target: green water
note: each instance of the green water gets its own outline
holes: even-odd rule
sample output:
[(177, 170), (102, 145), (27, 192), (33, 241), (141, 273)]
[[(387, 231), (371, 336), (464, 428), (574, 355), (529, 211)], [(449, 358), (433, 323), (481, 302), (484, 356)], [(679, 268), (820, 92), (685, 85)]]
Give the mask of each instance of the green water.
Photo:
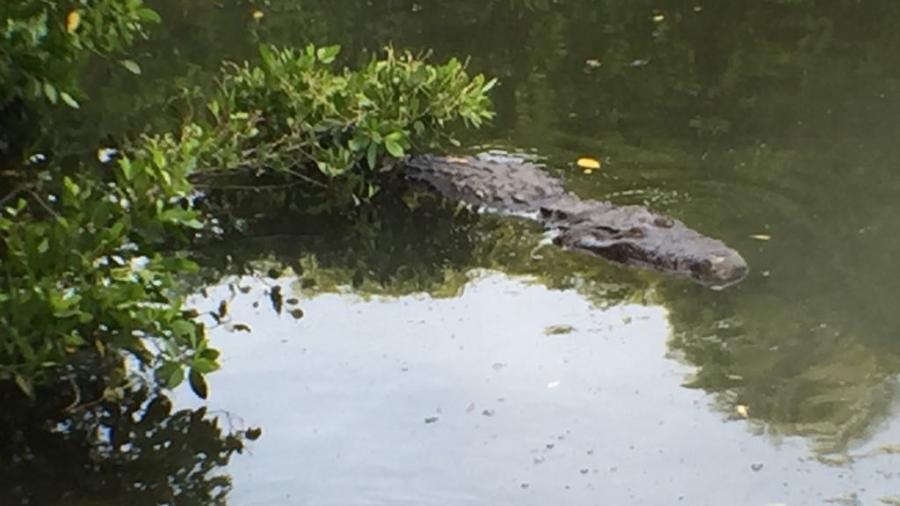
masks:
[[(213, 403), (265, 428), (258, 453), (224, 470), (235, 479), (236, 504), (537, 504), (676, 504), (680, 489), (662, 479), (697, 467), (686, 486), (684, 504), (818, 504), (835, 497), (870, 505), (900, 492), (896, 446), (900, 441), (897, 380), (900, 373), (900, 316), (895, 302), (900, 284), (899, 250), (900, 132), (900, 3), (893, 1), (738, 0), (726, 2), (546, 0), (177, 2), (151, 1), (166, 21), (139, 50), (142, 78), (97, 70), (90, 86), (97, 129), (82, 134), (92, 146), (110, 134), (156, 124), (161, 98), (182, 83), (207, 82), (221, 58), (253, 58), (257, 42), (342, 44), (344, 64), (356, 64), (387, 44), (416, 51), (433, 50), (434, 59), (469, 55), (471, 68), (501, 79), (493, 95), (498, 117), (489, 129), (464, 136), (471, 145), (535, 154), (583, 197), (649, 205), (737, 248), (753, 269), (741, 285), (719, 292), (544, 247), (532, 255), (540, 233), (527, 223), (454, 213), (435, 201), (412, 212), (392, 201), (352, 219), (271, 219), (228, 247), (231, 265), (212, 253), (208, 265), (232, 273), (248, 262), (291, 265), (296, 276), (276, 281), (299, 296), (306, 315), (302, 324), (245, 306), (242, 316), (259, 340), (251, 353), (229, 332), (219, 334), (227, 359), (220, 379), (212, 378)], [(443, 317), (464, 320), (477, 309), (494, 306), (499, 321), (515, 322), (517, 310), (551, 315), (533, 322), (518, 345), (538, 355), (530, 370), (545, 371), (544, 359), (573, 360), (568, 370), (585, 376), (626, 361), (576, 361), (601, 346), (578, 331), (565, 352), (536, 346), (544, 326), (555, 323), (594, 328), (593, 312), (637, 302), (662, 311), (647, 317), (659, 325), (629, 335), (656, 344), (627, 350), (635, 362), (602, 382), (618, 386), (600, 398), (570, 394), (532, 406), (521, 391), (518, 419), (490, 432), (508, 443), (476, 458), (446, 450), (462, 446), (459, 427), (442, 435), (425, 433), (432, 397), (467, 404), (447, 393), (455, 386), (478, 393), (465, 374), (421, 374), (407, 398), (374, 388), (367, 381), (392, 385), (389, 372), (329, 376), (345, 365), (358, 372), (383, 359), (415, 360), (399, 339), (422, 321), (431, 339), (449, 338), (453, 325), (436, 325)], [(609, 410), (624, 410), (619, 422), (596, 423), (616, 441), (646, 440), (675, 458), (659, 461), (652, 452), (629, 458), (609, 443), (602, 475), (570, 455), (572, 469), (529, 475), (530, 449), (572, 429), (580, 452), (602, 443), (583, 434)], [(323, 362), (307, 357), (280, 364), (280, 341), (332, 342)], [(499, 270), (505, 289), (480, 300), (466, 287), (472, 268)], [(465, 462), (472, 472), (425, 462), (423, 455), (379, 447), (378, 440), (433, 449), (432, 459)], [(338, 444), (361, 425), (361, 448), (346, 467), (322, 441)], [(209, 291), (227, 293), (227, 283), (250, 282), (261, 299), (272, 282), (225, 280), (210, 283)], [(435, 372), (455, 360), (477, 360), (425, 349)], [(581, 155), (599, 158), (603, 169), (586, 175), (573, 164)], [(381, 412), (408, 412), (416, 428), (397, 426)], [(345, 292), (388, 296), (364, 303), (350, 296), (321, 295), (343, 287)], [(650, 414), (675, 425), (671, 434), (643, 423)], [(341, 311), (366, 313), (356, 327), (342, 322)], [(351, 412), (361, 405), (361, 419), (335, 423), (330, 417)], [(720, 476), (712, 470), (732, 463), (745, 474)], [(659, 394), (641, 402), (631, 395), (635, 389)], [(321, 343), (288, 347), (296, 357)], [(593, 486), (575, 482), (584, 465)], [(519, 285), (522, 275), (548, 290)], [(423, 303), (420, 292), (448, 298)], [(765, 477), (747, 468), (766, 463)], [(583, 393), (602, 384), (586, 379)], [(312, 387), (328, 395), (303, 397)], [(456, 299), (462, 310), (439, 305)], [(562, 299), (581, 310), (566, 312)], [(298, 425), (279, 432), (288, 418)], [(571, 484), (580, 494), (562, 496)], [(510, 461), (514, 447), (525, 453)]]

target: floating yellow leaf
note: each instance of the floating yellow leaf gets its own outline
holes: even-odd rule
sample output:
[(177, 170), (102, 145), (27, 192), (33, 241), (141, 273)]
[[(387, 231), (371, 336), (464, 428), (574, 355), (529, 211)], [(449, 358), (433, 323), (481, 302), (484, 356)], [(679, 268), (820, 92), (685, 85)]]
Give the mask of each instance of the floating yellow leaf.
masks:
[(735, 409), (738, 414), (744, 418), (749, 418), (749, 410), (748, 406), (744, 405), (736, 405)]
[(760, 241), (769, 241), (771, 238), (771, 236), (766, 234), (755, 234), (750, 236), (753, 239)]
[(80, 14), (77, 10), (72, 10), (67, 16), (65, 22), (65, 28), (68, 33), (73, 33), (76, 31), (80, 24), (81, 19)]
[(264, 17), (264, 13), (260, 10), (256, 10), (252, 12), (252, 16), (254, 20), (259, 20)]
[(589, 170), (600, 169), (601, 165), (600, 161), (596, 159), (592, 158), (582, 157), (576, 161), (577, 166)]

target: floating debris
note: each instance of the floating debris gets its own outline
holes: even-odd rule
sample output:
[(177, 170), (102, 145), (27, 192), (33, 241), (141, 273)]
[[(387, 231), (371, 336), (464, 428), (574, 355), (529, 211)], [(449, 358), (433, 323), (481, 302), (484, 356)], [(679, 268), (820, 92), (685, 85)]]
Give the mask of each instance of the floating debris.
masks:
[(440, 419), (439, 418), (438, 416), (428, 416), (430, 417), (426, 417), (424, 420), (426, 424), (431, 424), (436, 422)]
[(735, 410), (741, 417), (745, 418), (749, 418), (749, 410), (748, 406), (744, 405), (736, 405)]
[(597, 159), (587, 157), (584, 157), (577, 159), (576, 164), (578, 167), (589, 170), (597, 170), (601, 168), (601, 162)]
[(754, 234), (749, 236), (751, 237), (749, 238), (760, 241), (769, 241), (771, 240), (771, 236), (766, 234)]

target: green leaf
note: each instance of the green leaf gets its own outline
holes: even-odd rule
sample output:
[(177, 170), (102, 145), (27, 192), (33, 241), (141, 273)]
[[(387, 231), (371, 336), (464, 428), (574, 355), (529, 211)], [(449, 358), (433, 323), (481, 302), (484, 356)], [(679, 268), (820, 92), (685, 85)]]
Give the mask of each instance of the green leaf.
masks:
[(403, 148), (401, 144), (396, 140), (389, 136), (385, 138), (385, 147), (389, 153), (393, 156), (397, 158), (403, 157), (405, 153)]
[(159, 14), (154, 10), (150, 8), (145, 7), (140, 9), (136, 12), (137, 17), (142, 21), (153, 23), (161, 23), (162, 20)]
[(79, 109), (80, 107), (79, 103), (70, 95), (66, 92), (60, 90), (59, 96), (65, 104), (74, 109)]
[(490, 80), (482, 87), (481, 91), (482, 93), (486, 93), (496, 86), (498, 82), (498, 78), (494, 78)]
[(120, 64), (130, 72), (136, 75), (140, 75), (142, 72), (140, 67), (135, 61), (128, 59), (124, 60), (120, 60)]
[(194, 393), (199, 397), (206, 400), (208, 396), (208, 387), (204, 377), (200, 372), (192, 368), (189, 374), (189, 384)]
[(15, 374), (15, 382), (22, 391), (24, 393), (29, 397), (32, 398), (34, 397), (34, 390), (32, 382), (28, 379), (19, 374)]
[(157, 149), (158, 150), (153, 150), (152, 155), (153, 162), (158, 168), (163, 169), (166, 167), (166, 161), (165, 154), (161, 150)]
[(336, 57), (339, 53), (342, 48), (338, 45), (334, 45), (332, 46), (321, 47), (316, 51), (316, 55), (319, 60), (320, 61), (325, 64), (329, 64), (333, 62)]
[(46, 97), (52, 104), (56, 104), (58, 100), (58, 94), (56, 88), (52, 84), (45, 82), (43, 85), (43, 92)]
[(202, 222), (196, 219), (189, 219), (191, 220), (186, 220), (181, 223), (184, 226), (196, 230), (200, 230), (204, 228), (204, 226)]
[(210, 373), (219, 369), (219, 364), (212, 360), (198, 357), (193, 360), (192, 365), (192, 370), (195, 370), (202, 374)]
[(367, 153), (367, 161), (369, 168), (373, 170), (376, 169), (377, 157), (377, 144), (372, 141), (369, 145)]
[(351, 150), (356, 151), (361, 151), (367, 147), (370, 142), (369, 138), (361, 137), (354, 137), (348, 142), (348, 146)]
[(124, 157), (119, 160), (119, 167), (126, 181), (130, 181), (132, 178), (132, 168), (131, 161), (126, 157)]
[(68, 177), (64, 177), (63, 183), (66, 190), (70, 194), (74, 197), (77, 197), (81, 191), (79, 186), (73, 181)]
[(184, 371), (181, 364), (174, 362), (166, 362), (155, 371), (155, 375), (158, 381), (164, 386), (170, 389), (174, 389), (184, 381)]
[(276, 58), (271, 49), (268, 45), (261, 44), (258, 50), (264, 64), (270, 68), (274, 66), (276, 62)]
[(219, 358), (220, 354), (219, 350), (211, 348), (207, 348), (200, 352), (199, 356), (205, 359), (215, 362)]

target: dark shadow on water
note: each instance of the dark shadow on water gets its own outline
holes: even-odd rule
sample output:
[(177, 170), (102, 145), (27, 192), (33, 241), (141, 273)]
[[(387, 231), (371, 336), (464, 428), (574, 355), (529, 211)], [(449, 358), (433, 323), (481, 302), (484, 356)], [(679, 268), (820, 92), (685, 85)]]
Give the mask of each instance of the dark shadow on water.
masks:
[[(463, 208), (430, 192), (395, 181), (368, 203), (351, 209), (313, 214), (303, 211), (302, 198), (287, 191), (269, 192), (265, 194), (217, 191), (208, 194), (205, 203), (218, 214), (230, 216), (223, 225), (227, 233), (197, 250), (207, 271), (206, 281), (213, 282), (226, 275), (263, 274), (276, 277), (291, 268), (302, 288), (314, 292), (326, 292), (346, 288), (365, 295), (401, 295), (422, 292), (435, 296), (455, 296), (469, 279), (468, 272), (481, 269), (501, 270), (510, 274), (532, 276), (551, 288), (570, 288), (576, 285), (595, 287), (590, 297), (597, 303), (608, 304), (639, 298), (652, 282), (652, 275), (612, 266), (594, 258), (565, 252), (547, 243), (539, 226), (529, 220), (485, 214)], [(598, 261), (607, 268), (596, 269)]]
[(233, 454), (243, 452), (245, 439), (258, 437), (258, 430), (237, 431), (220, 426), (220, 419), (207, 413), (205, 408), (174, 410), (168, 395), (138, 385), (119, 392), (81, 392), (87, 399), (79, 406), (72, 406), (72, 391), (66, 382), (40, 393), (39, 402), (25, 398), (13, 387), (0, 392), (3, 409), (0, 415), (0, 503), (5, 506), (100, 505), (155, 505), (202, 506), (226, 504), (232, 480), (224, 470)]

